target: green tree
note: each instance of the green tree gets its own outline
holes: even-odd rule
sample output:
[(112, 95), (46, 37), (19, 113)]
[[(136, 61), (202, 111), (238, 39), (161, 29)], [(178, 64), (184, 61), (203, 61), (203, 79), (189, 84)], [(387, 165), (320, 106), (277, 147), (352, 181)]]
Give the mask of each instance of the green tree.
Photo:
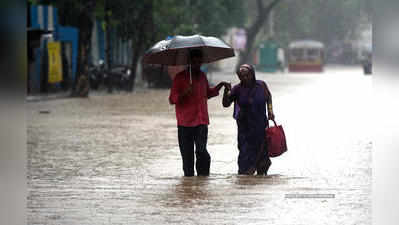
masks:
[(109, 3), (109, 8), (112, 12), (112, 18), (117, 21), (117, 26), (116, 24), (117, 31), (121, 38), (125, 40), (131, 40), (132, 44), (133, 58), (131, 64), (132, 69), (132, 73), (130, 77), (128, 86), (130, 91), (132, 91), (134, 87), (134, 82), (136, 78), (136, 72), (138, 63), (140, 57), (153, 40), (153, 36), (155, 31), (154, 28), (153, 15), (152, 17), (154, 6), (154, 0), (143, 1), (135, 0), (114, 0)]
[[(88, 64), (88, 54), (90, 47), (91, 34), (93, 25), (93, 18), (103, 19), (106, 30), (107, 40), (109, 40), (110, 28), (114, 28), (122, 39), (132, 41), (132, 46), (133, 58), (131, 63), (132, 71), (131, 79), (129, 82), (129, 89), (133, 91), (136, 74), (136, 69), (140, 58), (151, 45), (160, 40), (164, 39), (168, 36), (179, 35), (191, 35), (196, 33), (213, 36), (219, 36), (232, 26), (239, 26), (243, 24), (245, 20), (245, 14), (242, 7), (242, 2), (234, 0), (203, 0), (199, 1), (189, 0), (148, 0), (144, 1), (136, 0), (42, 0), (41, 4), (52, 4), (59, 8), (60, 21), (63, 25), (76, 26), (79, 30), (79, 45), (78, 76), (82, 71), (83, 65)], [(107, 58), (110, 59), (109, 54), (110, 50), (107, 46)], [(108, 65), (112, 64), (109, 60)]]
[(281, 4), (275, 8), (275, 17), (276, 37), (282, 44), (286, 44), (290, 41), (298, 39), (315, 39), (321, 41), (327, 45), (335, 41), (339, 41), (347, 39), (353, 39), (357, 37), (360, 25), (364, 19), (371, 19), (371, 0), (338, 0), (334, 1), (316, 0), (303, 0), (301, 1), (292, 1)]
[(247, 42), (246, 49), (240, 53), (238, 64), (235, 66), (239, 67), (238, 66), (244, 63), (250, 63), (251, 60), (250, 57), (256, 45), (256, 40), (258, 36), (264, 25), (268, 20), (269, 15), (272, 9), (276, 7), (282, 0), (268, 0), (266, 5), (264, 0), (256, 0), (256, 5), (254, 8), (257, 10), (251, 16), (247, 18), (249, 24), (245, 27), (247, 35)]
[(78, 56), (77, 75), (77, 79), (75, 79), (75, 83), (73, 88), (75, 88), (76, 82), (81, 74), (84, 72), (84, 67), (88, 64), (89, 54), (91, 43), (92, 30), (93, 26), (93, 18), (95, 18), (97, 14), (99, 14), (104, 10), (96, 6), (97, 0), (42, 0), (38, 3), (48, 5), (53, 5), (58, 8), (59, 12), (59, 20), (62, 25), (73, 26), (79, 28), (79, 41)]
[(180, 35), (191, 35), (197, 33), (205, 35), (218, 36), (222, 34), (230, 27), (236, 24), (243, 24), (242, 9), (241, 5), (238, 1), (230, 0), (206, 0), (198, 1), (188, 0), (184, 1), (180, 0), (148, 0), (144, 2), (137, 0), (113, 0), (110, 7), (112, 14), (112, 18), (117, 21), (117, 29), (119, 34), (123, 39), (132, 41), (133, 50), (132, 69), (132, 76), (129, 85), (131, 91), (134, 87), (134, 81), (136, 77), (136, 69), (140, 58), (148, 48), (156, 42), (166, 38), (167, 36)]
[(238, 1), (232, 0), (204, 0), (200, 1), (188, 0), (188, 8), (186, 11), (188, 18), (188, 24), (192, 26), (194, 33), (201, 33), (205, 35), (221, 36), (226, 30), (232, 26), (240, 26), (244, 24), (245, 20), (246, 13), (243, 9), (243, 3)]

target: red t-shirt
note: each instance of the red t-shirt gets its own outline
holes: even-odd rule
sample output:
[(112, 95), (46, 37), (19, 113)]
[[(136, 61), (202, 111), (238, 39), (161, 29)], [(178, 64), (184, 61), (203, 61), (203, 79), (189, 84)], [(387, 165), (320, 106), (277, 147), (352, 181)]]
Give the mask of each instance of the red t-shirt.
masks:
[(181, 98), (181, 96), (185, 90), (189, 87), (190, 83), (190, 78), (189, 71), (185, 70), (177, 74), (173, 81), (172, 87), (170, 93), (169, 100), (170, 104), (175, 104), (175, 108), (177, 121), (177, 126), (194, 127), (200, 125), (208, 125), (209, 123), (207, 100), (212, 97), (217, 96), (220, 92), (215, 88), (210, 88), (205, 74), (202, 71), (199, 76), (192, 76), (192, 94)]

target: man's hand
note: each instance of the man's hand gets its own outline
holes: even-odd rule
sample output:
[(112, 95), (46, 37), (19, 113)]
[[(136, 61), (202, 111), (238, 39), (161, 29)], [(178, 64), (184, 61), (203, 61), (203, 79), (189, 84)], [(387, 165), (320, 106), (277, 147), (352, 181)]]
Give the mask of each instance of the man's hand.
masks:
[(221, 82), (217, 85), (217, 89), (220, 90), (222, 86), (223, 86), (229, 90), (231, 90), (231, 84), (227, 82), (223, 81)]

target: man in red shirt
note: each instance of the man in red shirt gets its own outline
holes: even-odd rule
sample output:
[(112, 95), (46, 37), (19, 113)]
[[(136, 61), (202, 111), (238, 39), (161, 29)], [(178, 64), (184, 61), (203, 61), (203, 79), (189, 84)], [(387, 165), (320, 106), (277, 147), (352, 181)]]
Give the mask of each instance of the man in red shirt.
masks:
[(184, 176), (194, 176), (194, 144), (195, 146), (195, 155), (197, 160), (195, 165), (198, 176), (209, 176), (211, 158), (206, 148), (207, 143), (209, 119), (207, 101), (208, 99), (218, 95), (222, 86), (228, 87), (229, 83), (225, 82), (220, 82), (217, 86), (210, 88), (205, 74), (200, 69), (202, 62), (202, 53), (200, 49), (190, 50), (191, 68), (191, 77), (189, 69), (183, 71), (177, 74), (173, 81), (172, 87), (170, 93), (169, 100), (170, 104), (174, 104), (175, 106), (178, 130), (178, 138), (179, 146), (183, 162), (183, 166)]

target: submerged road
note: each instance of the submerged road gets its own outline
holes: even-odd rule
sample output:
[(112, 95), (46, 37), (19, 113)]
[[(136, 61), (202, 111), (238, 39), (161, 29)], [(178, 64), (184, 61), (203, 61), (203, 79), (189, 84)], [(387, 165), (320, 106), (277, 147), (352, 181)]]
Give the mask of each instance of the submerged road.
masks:
[[(142, 89), (130, 94), (123, 93), (110, 95), (94, 93), (87, 99), (64, 99), (27, 103), (28, 147), (28, 224), (98, 225), (103, 224), (271, 224), (287, 225), (330, 224), (360, 225), (371, 224), (371, 186), (372, 124), (377, 123), (372, 116), (371, 76), (363, 76), (361, 68), (343, 67), (328, 67), (323, 74), (269, 74), (257, 72), (257, 79), (265, 80), (272, 91), (276, 121), (284, 126), (289, 152), (273, 160), (268, 176), (237, 176), (237, 157), (236, 124), (232, 117), (232, 107), (226, 109), (221, 106), (222, 95), (209, 100), (210, 121), (208, 143), (208, 149), (212, 158), (210, 177), (183, 177), (180, 153), (177, 142), (177, 131), (174, 107), (168, 104), (169, 90)], [(238, 80), (234, 74), (226, 72), (213, 72), (209, 78), (213, 84), (221, 80), (231, 81), (234, 85)]]

